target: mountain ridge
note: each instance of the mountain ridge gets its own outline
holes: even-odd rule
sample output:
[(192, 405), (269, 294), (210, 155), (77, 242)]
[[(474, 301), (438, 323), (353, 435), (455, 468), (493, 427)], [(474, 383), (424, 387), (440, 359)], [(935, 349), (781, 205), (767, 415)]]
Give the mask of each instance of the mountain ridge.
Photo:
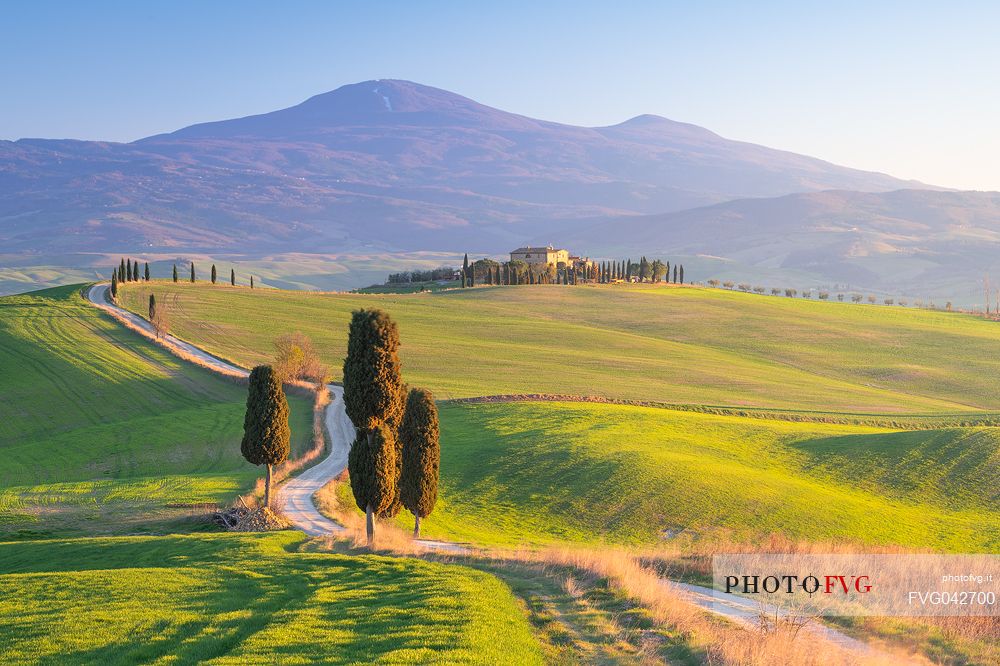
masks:
[[(449, 91), (400, 80), (386, 79), (350, 84), (269, 113), (197, 124), (126, 143), (37, 138), (0, 143), (0, 241), (8, 252), (47, 254), (120, 251), (265, 254), (282, 253), (465, 251), (500, 253), (544, 234), (547, 240), (572, 237), (587, 221), (670, 214), (736, 200), (763, 199), (830, 190), (881, 192), (918, 187), (932, 191), (940, 188), (832, 164), (816, 158), (728, 139), (699, 126), (646, 113), (605, 127), (581, 127), (532, 118), (496, 109)], [(603, 246), (587, 246), (589, 254), (601, 255)]]

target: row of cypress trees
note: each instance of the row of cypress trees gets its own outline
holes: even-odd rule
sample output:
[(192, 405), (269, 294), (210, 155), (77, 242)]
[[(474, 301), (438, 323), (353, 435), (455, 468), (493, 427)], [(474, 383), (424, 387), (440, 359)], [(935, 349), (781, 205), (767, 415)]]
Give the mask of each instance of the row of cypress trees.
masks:
[[(120, 266), (114, 269), (112, 274), (111, 291), (113, 297), (117, 297), (118, 287), (120, 283), (140, 280), (139, 273), (139, 262), (124, 258), (120, 261)], [(196, 270), (194, 262), (190, 263), (190, 282), (194, 283), (196, 279)], [(172, 281), (175, 283), (179, 282), (178, 266), (174, 263), (172, 271)], [(214, 263), (211, 267), (211, 280), (212, 284), (217, 284), (217, 269)], [(150, 266), (146, 261), (143, 280), (150, 281)], [(235, 268), (231, 268), (230, 279), (230, 285), (236, 286)], [(250, 275), (250, 287), (252, 290), (255, 286), (254, 276)]]
[(664, 262), (658, 259), (650, 261), (643, 255), (638, 263), (628, 259), (619, 261), (601, 262), (598, 268), (598, 283), (609, 283), (621, 280), (629, 282), (635, 279), (641, 282), (662, 282), (684, 284), (684, 269), (683, 265), (675, 263), (673, 267), (673, 279), (671, 279), (671, 265), (669, 261)]
[(384, 311), (363, 309), (353, 312), (349, 328), (348, 347), (343, 369), (344, 402), (347, 413), (357, 429), (357, 436), (350, 451), (348, 465), (352, 489), (357, 506), (365, 512), (368, 545), (374, 544), (374, 519), (395, 517), (404, 506), (415, 518), (414, 536), (419, 538), (420, 520), (430, 514), (436, 502), (440, 460), (438, 413), (431, 392), (418, 388), (407, 389), (403, 381), (398, 353), (399, 335), (396, 323)]
[(130, 259), (122, 258), (118, 267), (115, 267), (112, 272), (111, 283), (111, 294), (113, 298), (117, 298), (119, 285), (125, 282), (137, 282), (141, 280), (150, 281), (150, 272), (149, 263), (146, 262), (143, 274), (140, 277), (140, 268), (138, 260), (134, 262)]
[(484, 260), (470, 264), (467, 253), (464, 258), (460, 279), (463, 287), (473, 287), (478, 283), (490, 286), (549, 284), (611, 283), (619, 281), (662, 282), (684, 284), (684, 267), (678, 263), (673, 266), (673, 277), (671, 280), (671, 264), (658, 259), (650, 261), (644, 256), (638, 263), (628, 259), (595, 263), (585, 266), (567, 266), (534, 265), (518, 261), (501, 263)]

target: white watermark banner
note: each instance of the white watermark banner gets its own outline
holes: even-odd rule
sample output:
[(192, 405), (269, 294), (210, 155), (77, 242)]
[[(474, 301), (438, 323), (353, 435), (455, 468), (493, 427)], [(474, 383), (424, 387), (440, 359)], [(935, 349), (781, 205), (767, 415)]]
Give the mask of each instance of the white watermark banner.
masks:
[(760, 613), (823, 616), (1000, 616), (1000, 555), (822, 554), (728, 554), (713, 556), (714, 591), (719, 603), (737, 603), (750, 610), (757, 608)]

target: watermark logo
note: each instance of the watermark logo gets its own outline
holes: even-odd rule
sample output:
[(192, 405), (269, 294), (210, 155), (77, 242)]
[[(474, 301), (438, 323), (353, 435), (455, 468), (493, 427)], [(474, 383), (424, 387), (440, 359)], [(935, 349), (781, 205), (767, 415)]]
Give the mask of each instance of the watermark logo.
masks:
[(1000, 616), (1000, 555), (820, 554), (732, 554), (713, 556), (713, 588), (720, 601), (755, 605), (769, 612), (822, 616)]

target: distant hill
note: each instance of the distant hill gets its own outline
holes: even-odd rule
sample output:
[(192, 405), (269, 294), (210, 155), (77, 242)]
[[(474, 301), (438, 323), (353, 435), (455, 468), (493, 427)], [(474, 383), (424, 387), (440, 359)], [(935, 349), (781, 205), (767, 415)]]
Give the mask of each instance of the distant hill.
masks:
[(1000, 193), (900, 190), (881, 193), (834, 191), (794, 194), (776, 198), (745, 199), (663, 215), (608, 218), (584, 223), (566, 231), (565, 241), (575, 246), (607, 248), (608, 253), (704, 255), (722, 260), (715, 272), (726, 272), (725, 261), (737, 266), (728, 273), (748, 279), (775, 270), (814, 278), (814, 284), (835, 283), (979, 303), (983, 274), (1000, 275)]
[(611, 127), (586, 128), (541, 121), (494, 109), (449, 92), (405, 81), (383, 80), (348, 85), (278, 112), (201, 124), (127, 144), (65, 140), (26, 139), (0, 143), (0, 241), (7, 252), (48, 254), (79, 251), (324, 252), (373, 247), (382, 250), (462, 250), (501, 251), (534, 235), (580, 218), (669, 212), (744, 197), (771, 197), (797, 192), (842, 189), (880, 191), (919, 186), (881, 174), (849, 169), (808, 157), (723, 138), (701, 127), (645, 115)]

